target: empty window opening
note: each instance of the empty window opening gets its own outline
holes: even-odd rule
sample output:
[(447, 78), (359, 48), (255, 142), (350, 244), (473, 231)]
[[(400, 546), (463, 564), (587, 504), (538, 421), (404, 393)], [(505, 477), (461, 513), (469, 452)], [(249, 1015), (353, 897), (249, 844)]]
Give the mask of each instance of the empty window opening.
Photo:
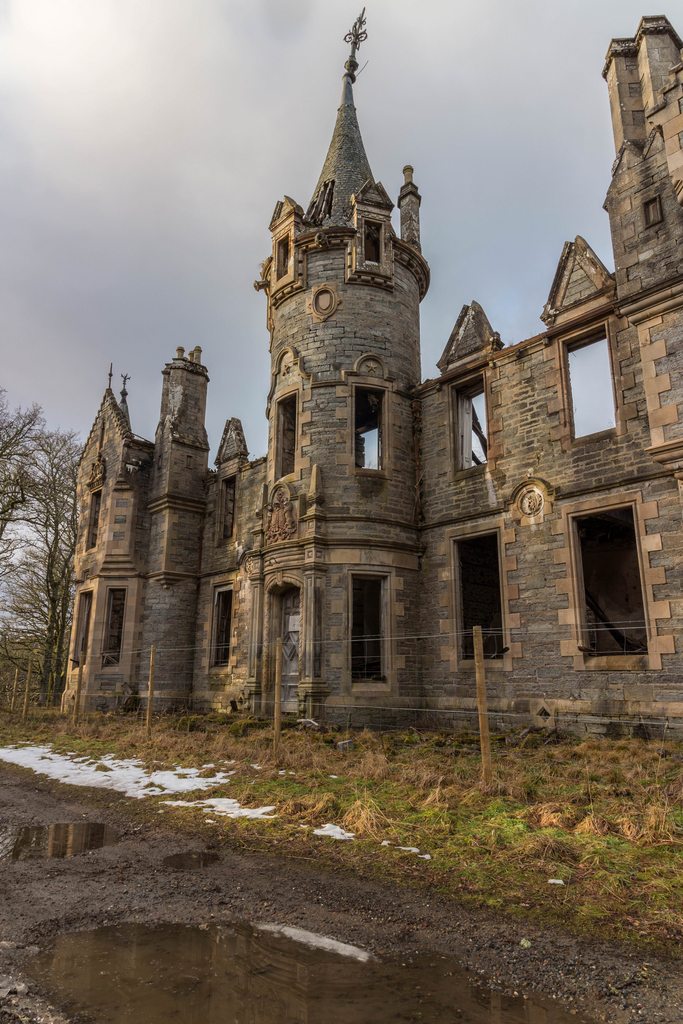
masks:
[(306, 214), (305, 220), (314, 225), (321, 225), (325, 219), (331, 215), (334, 191), (335, 179), (328, 179), (323, 184), (315, 197), (312, 201)]
[(488, 460), (488, 431), (486, 397), (483, 377), (463, 388), (458, 388), (453, 390), (455, 435), (455, 469), (467, 469), (485, 464)]
[(277, 242), (276, 251), (276, 278), (279, 279), (283, 277), (288, 273), (290, 253), (290, 243), (289, 236), (285, 236)]
[(568, 349), (568, 362), (569, 382), (573, 414), (573, 437), (580, 437), (614, 428), (616, 422), (609, 347), (607, 338), (603, 337), (588, 343)]
[(222, 527), (221, 535), (224, 540), (232, 537), (234, 529), (235, 506), (236, 490), (236, 476), (225, 478), (222, 482), (221, 509)]
[(644, 202), (643, 206), (645, 227), (649, 227), (658, 223), (663, 220), (661, 201), (660, 197), (658, 196)]
[(369, 262), (380, 263), (381, 251), (381, 240), (382, 224), (372, 221), (365, 221), (364, 228), (364, 256), (365, 262)]
[(457, 542), (459, 617), (460, 654), (463, 659), (474, 658), (473, 627), (478, 625), (482, 628), (484, 656), (491, 659), (502, 657), (505, 652), (502, 625), (502, 611), (498, 540), (498, 534), (491, 534)]
[(91, 498), (87, 539), (87, 548), (90, 549), (96, 545), (98, 536), (101, 507), (102, 491), (99, 490), (92, 493)]
[(382, 468), (383, 454), (383, 402), (384, 392), (380, 390), (364, 388), (356, 388), (355, 395), (355, 463), (357, 468), (376, 469)]
[(123, 629), (126, 598), (126, 590), (122, 588), (112, 588), (108, 590), (102, 663), (103, 666), (119, 664), (122, 646)]
[(583, 584), (583, 633), (581, 647), (585, 652), (600, 655), (624, 655), (648, 651), (642, 587), (633, 512), (631, 507), (598, 512), (577, 518), (576, 526), (580, 549)]
[(214, 607), (213, 657), (211, 662), (216, 666), (224, 666), (228, 664), (230, 649), (230, 639), (232, 608), (232, 589), (227, 589), (215, 591)]
[(375, 577), (356, 577), (352, 580), (352, 626), (351, 657), (352, 679), (357, 680), (379, 680), (384, 679), (382, 649), (382, 609), (383, 579)]
[(92, 591), (88, 591), (80, 594), (79, 598), (75, 641), (74, 648), (73, 663), (78, 666), (81, 662), (81, 655), (85, 663), (85, 655), (87, 651), (89, 636), (90, 620), (92, 601)]
[(297, 421), (297, 395), (293, 394), (283, 399), (278, 403), (277, 416), (277, 454), (276, 476), (279, 478), (293, 473), (295, 468)]

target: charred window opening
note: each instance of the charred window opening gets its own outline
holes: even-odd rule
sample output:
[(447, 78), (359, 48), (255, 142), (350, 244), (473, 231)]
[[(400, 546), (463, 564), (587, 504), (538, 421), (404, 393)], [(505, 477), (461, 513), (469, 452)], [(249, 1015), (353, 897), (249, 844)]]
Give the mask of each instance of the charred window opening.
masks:
[(102, 491), (99, 490), (92, 493), (91, 498), (87, 539), (87, 549), (95, 547), (98, 537), (100, 515), (101, 509)]
[(377, 469), (382, 469), (383, 453), (383, 404), (384, 392), (381, 390), (358, 387), (355, 392), (355, 464), (356, 468)]
[(221, 535), (225, 541), (233, 536), (234, 526), (236, 489), (236, 476), (225, 478), (222, 482), (221, 509), (222, 527)]
[(661, 222), (663, 218), (661, 200), (659, 196), (653, 198), (644, 202), (643, 207), (645, 228), (649, 227)]
[(119, 664), (121, 652), (126, 598), (126, 590), (122, 588), (112, 588), (108, 590), (105, 626), (105, 635), (102, 659), (102, 667)]
[(228, 664), (230, 649), (230, 638), (232, 611), (232, 589), (223, 589), (215, 591), (214, 604), (213, 655), (212, 660), (213, 666), (224, 666)]
[(293, 394), (283, 399), (278, 403), (277, 414), (277, 456), (276, 475), (278, 479), (294, 472), (295, 466), (297, 425), (297, 395)]
[(276, 251), (276, 278), (279, 279), (283, 277), (288, 273), (290, 253), (290, 241), (289, 236), (285, 236), (277, 242)]
[(568, 364), (569, 380), (573, 413), (573, 434), (575, 438), (614, 428), (616, 423), (609, 346), (605, 336), (568, 349)]
[(505, 651), (503, 642), (501, 588), (497, 534), (489, 534), (457, 542), (457, 553), (460, 619), (459, 625), (461, 658), (474, 658), (473, 636), (472, 631), (474, 626), (482, 626), (484, 656), (491, 659), (502, 658)]
[(455, 434), (455, 469), (467, 469), (485, 464), (488, 460), (488, 431), (486, 397), (483, 376), (476, 381), (453, 391)]
[(351, 657), (352, 679), (357, 680), (379, 680), (384, 679), (382, 649), (382, 601), (384, 580), (380, 578), (355, 576), (352, 582), (352, 624)]
[(365, 262), (381, 263), (381, 240), (382, 226), (380, 223), (369, 220), (364, 222), (364, 258)]
[(81, 663), (81, 656), (83, 656), (83, 662), (85, 662), (85, 654), (87, 650), (89, 636), (90, 620), (92, 601), (92, 591), (80, 593), (78, 607), (76, 632), (74, 649), (73, 662), (76, 666)]
[(323, 184), (315, 197), (312, 201), (306, 214), (305, 220), (310, 223), (317, 226), (322, 225), (323, 221), (331, 215), (335, 180), (333, 179), (328, 179)]
[(577, 518), (576, 527), (580, 548), (583, 582), (584, 624), (581, 648), (587, 653), (599, 655), (623, 655), (647, 652), (647, 636), (641, 579), (633, 511), (631, 507), (597, 512)]

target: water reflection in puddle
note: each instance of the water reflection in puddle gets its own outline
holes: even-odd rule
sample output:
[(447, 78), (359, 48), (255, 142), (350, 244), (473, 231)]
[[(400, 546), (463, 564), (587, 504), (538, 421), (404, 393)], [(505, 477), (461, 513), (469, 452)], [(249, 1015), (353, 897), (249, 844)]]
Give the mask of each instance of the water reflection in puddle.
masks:
[(163, 858), (163, 866), (178, 870), (191, 870), (200, 869), (215, 863), (219, 860), (218, 854), (210, 851), (192, 851), (174, 854)]
[(52, 949), (32, 961), (31, 973), (68, 1012), (87, 1012), (99, 1024), (257, 1024), (380, 1024), (414, 1022), (440, 1024), (576, 1024), (578, 1018), (558, 1010), (478, 988), (454, 961), (432, 955), (404, 964), (361, 961), (293, 941), (283, 935), (246, 926), (197, 928), (174, 925), (158, 927), (126, 925), (60, 937)]
[(68, 858), (115, 843), (115, 835), (109, 827), (100, 823), (80, 822), (68, 824), (53, 824), (46, 826), (0, 826), (0, 860), (19, 860), (37, 858)]

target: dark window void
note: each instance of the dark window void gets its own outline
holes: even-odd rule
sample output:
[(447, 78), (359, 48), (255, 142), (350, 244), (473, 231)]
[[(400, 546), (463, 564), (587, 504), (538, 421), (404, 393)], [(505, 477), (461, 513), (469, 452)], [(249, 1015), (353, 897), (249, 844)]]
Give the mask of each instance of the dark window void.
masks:
[(456, 469), (466, 469), (485, 464), (488, 460), (488, 433), (486, 400), (483, 377), (465, 387), (454, 389), (455, 459)]
[(289, 235), (277, 241), (276, 252), (276, 278), (279, 279), (283, 277), (288, 273), (290, 252), (290, 244)]
[(585, 625), (582, 646), (585, 652), (599, 655), (623, 655), (647, 651), (647, 637), (638, 553), (632, 507), (593, 513), (576, 519), (576, 526), (580, 547), (583, 582), (584, 619)]
[(236, 491), (236, 476), (230, 476), (222, 481), (221, 507), (222, 529), (222, 539), (228, 539), (232, 537), (234, 529), (235, 503)]
[(276, 475), (279, 478), (293, 473), (295, 468), (297, 424), (297, 397), (295, 393), (283, 399), (278, 403), (277, 412), (277, 452)]
[(383, 458), (383, 405), (384, 391), (358, 387), (355, 392), (355, 464), (357, 468), (381, 469)]
[(357, 680), (370, 679), (378, 680), (383, 678), (382, 649), (382, 601), (383, 579), (374, 577), (354, 577), (352, 585), (352, 629), (351, 656), (352, 678)]
[(582, 345), (568, 349), (568, 361), (569, 379), (573, 413), (573, 432), (575, 438), (614, 428), (615, 420), (614, 395), (608, 341), (603, 337)]
[(87, 539), (87, 548), (89, 549), (96, 546), (98, 536), (101, 507), (102, 491), (99, 490), (92, 493), (91, 498)]
[(328, 179), (323, 184), (315, 197), (311, 202), (306, 215), (305, 220), (310, 223), (316, 225), (321, 225), (325, 219), (331, 215), (335, 183), (334, 179)]
[(232, 590), (219, 590), (215, 592), (214, 609), (214, 625), (213, 664), (217, 666), (224, 666), (228, 664), (230, 649), (230, 638), (232, 607)]
[(79, 665), (82, 659), (85, 663), (85, 654), (88, 645), (92, 599), (92, 591), (80, 593), (78, 605), (77, 621), (73, 660), (74, 664)]
[(644, 202), (643, 206), (645, 227), (649, 227), (661, 222), (663, 218), (662, 211), (661, 200), (659, 196), (653, 198)]
[(126, 598), (126, 590), (122, 588), (113, 588), (108, 590), (104, 640), (102, 659), (102, 666), (119, 664), (122, 646), (123, 629)]
[(482, 626), (484, 654), (486, 658), (501, 658), (504, 653), (502, 626), (501, 595), (498, 544), (498, 534), (491, 534), (457, 542), (460, 620), (459, 625), (461, 658), (474, 658), (473, 636), (472, 631), (474, 626)]
[(372, 221), (365, 221), (364, 226), (364, 258), (365, 262), (381, 263), (381, 240), (382, 224)]

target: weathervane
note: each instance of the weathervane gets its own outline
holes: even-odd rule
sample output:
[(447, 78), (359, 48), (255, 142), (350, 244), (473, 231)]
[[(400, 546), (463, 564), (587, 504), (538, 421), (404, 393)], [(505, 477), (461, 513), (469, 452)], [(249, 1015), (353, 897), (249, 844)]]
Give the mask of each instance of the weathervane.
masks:
[(365, 7), (354, 23), (350, 31), (344, 36), (344, 41), (351, 44), (351, 53), (345, 67), (350, 77), (352, 82), (355, 82), (355, 73), (358, 67), (358, 63), (356, 59), (356, 53), (362, 42), (367, 39), (367, 32), (365, 29), (366, 20), (365, 15)]
[(123, 383), (122, 388), (122, 395), (127, 393), (126, 388), (127, 382), (131, 379), (130, 375), (126, 374), (121, 374), (121, 378)]

